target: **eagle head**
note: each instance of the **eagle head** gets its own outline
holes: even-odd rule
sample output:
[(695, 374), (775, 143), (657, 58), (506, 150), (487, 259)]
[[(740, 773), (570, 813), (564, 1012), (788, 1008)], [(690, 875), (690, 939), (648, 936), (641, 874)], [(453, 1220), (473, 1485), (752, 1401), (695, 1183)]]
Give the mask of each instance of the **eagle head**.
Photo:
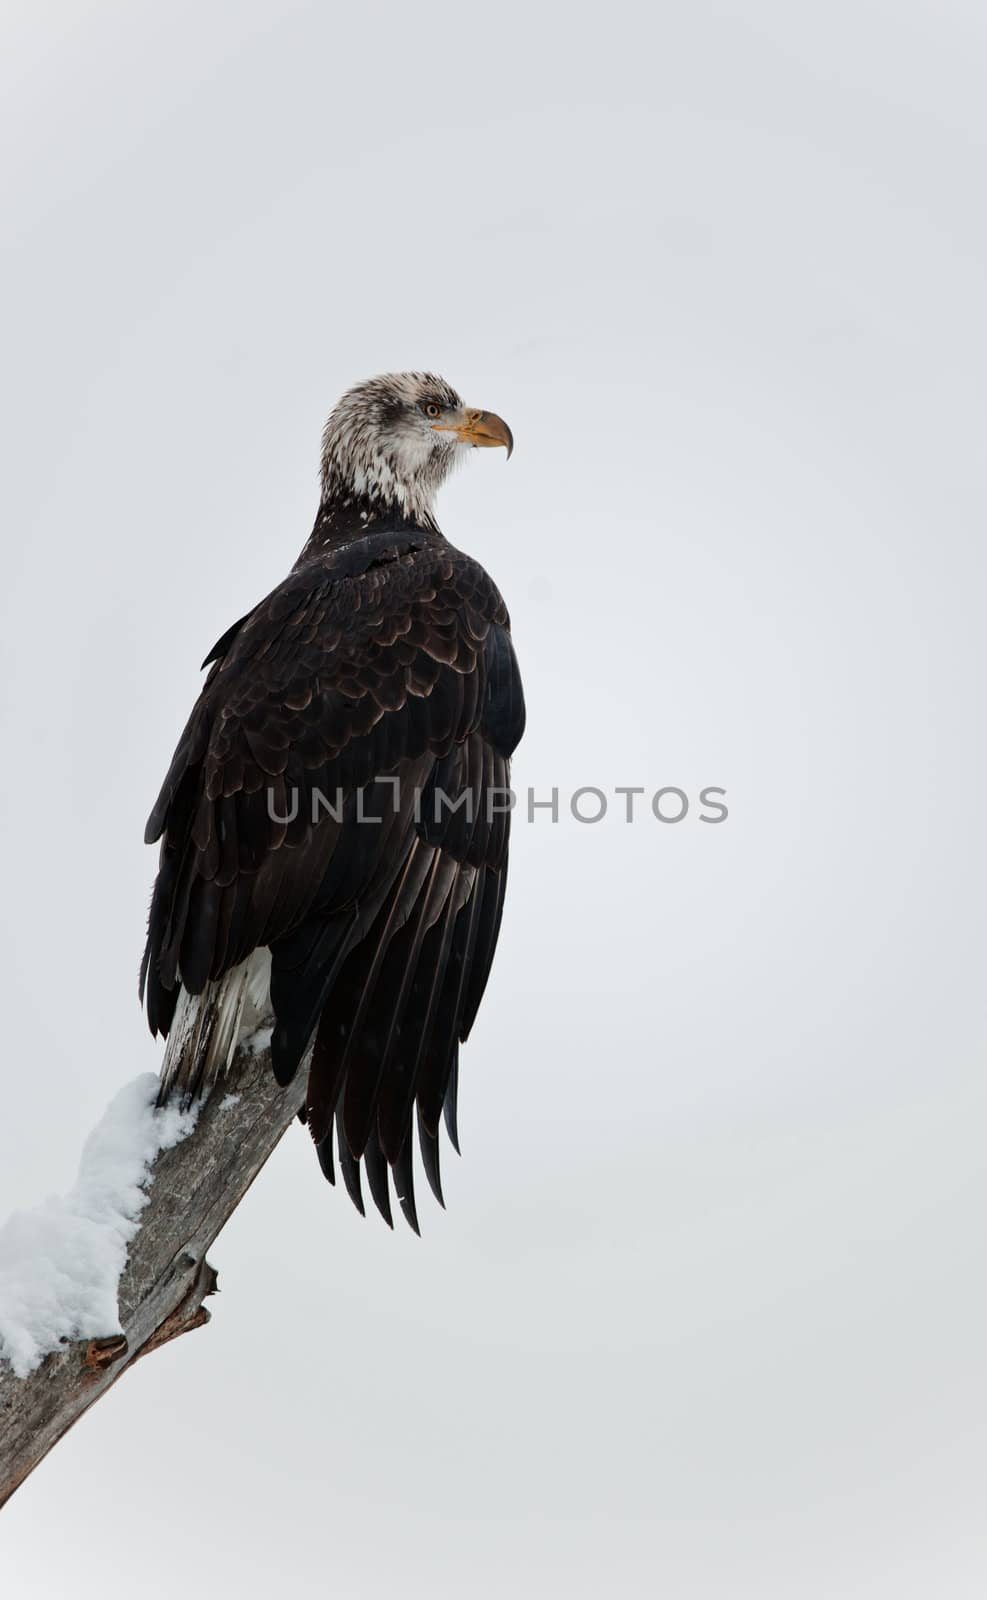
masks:
[(433, 522), (432, 503), (439, 487), (465, 449), (503, 445), (510, 456), (514, 442), (507, 424), (493, 412), (465, 406), (456, 391), (443, 379), (430, 373), (408, 372), (378, 376), (354, 386), (343, 395), (327, 420), (322, 443), (322, 502), (366, 503), (368, 516), (393, 507), (406, 517), (428, 524)]

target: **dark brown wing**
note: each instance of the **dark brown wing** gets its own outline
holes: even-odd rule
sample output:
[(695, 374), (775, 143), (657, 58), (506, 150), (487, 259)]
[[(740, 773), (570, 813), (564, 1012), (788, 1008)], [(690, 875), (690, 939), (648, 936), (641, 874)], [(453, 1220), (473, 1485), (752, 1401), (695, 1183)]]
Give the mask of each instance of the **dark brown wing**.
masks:
[(357, 1199), (361, 1156), (376, 1202), (387, 1215), (387, 1163), (412, 1220), (410, 1122), (416, 1105), (425, 1169), (438, 1193), (437, 1131), (443, 1106), (455, 1141), (456, 1059), (479, 1005), (497, 937), (507, 870), (509, 757), (523, 730), (523, 700), (503, 601), (482, 568), (441, 540), (374, 535), (299, 569), (227, 635), (181, 740), (147, 829), (148, 840), (163, 839), (141, 981), (152, 1031), (168, 1033), (180, 987), (197, 995), (263, 946), (272, 950), (273, 1062), (280, 1082), (289, 1082), (315, 1033), (306, 1114), (326, 1173), (332, 1175), (331, 1133), (335, 1118), (344, 1181)]

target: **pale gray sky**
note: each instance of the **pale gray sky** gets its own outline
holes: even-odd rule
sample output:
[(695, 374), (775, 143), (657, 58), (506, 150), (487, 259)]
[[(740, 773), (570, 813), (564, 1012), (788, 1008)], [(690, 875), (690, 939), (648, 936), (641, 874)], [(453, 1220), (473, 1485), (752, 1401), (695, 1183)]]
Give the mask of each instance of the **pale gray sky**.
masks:
[(673, 1596), (675, 1600), (980, 1600), (987, 1584), (984, 1235), (983, 762), (987, 20), (977, 5), (913, 3), (418, 7), (278, 4), (7, 3), (0, 60), (4, 484), (3, 751), (5, 1089), (0, 1127), (0, 1213), (70, 1185), (82, 1137), (119, 1084), (160, 1060), (136, 1007), (136, 976), (153, 862), (142, 828), (213, 640), (286, 572), (315, 514), (319, 428), (341, 388), (380, 369), (430, 366), (514, 427), (515, 457), (483, 454), (443, 494), (444, 530), (488, 565), (510, 604), (530, 707), (518, 786), (726, 786), (729, 821), (518, 825), (501, 949), (461, 1079), (462, 1162), (447, 1160), (447, 1214), (422, 1201), (423, 1239), (367, 1221), (324, 1184), (301, 1128), (290, 1134), (212, 1253), (224, 1289), (211, 1328), (154, 1356), (81, 1423), (3, 1513), (0, 1583), (10, 1600), (172, 1600), (177, 1550), (184, 1595), (325, 1597)]

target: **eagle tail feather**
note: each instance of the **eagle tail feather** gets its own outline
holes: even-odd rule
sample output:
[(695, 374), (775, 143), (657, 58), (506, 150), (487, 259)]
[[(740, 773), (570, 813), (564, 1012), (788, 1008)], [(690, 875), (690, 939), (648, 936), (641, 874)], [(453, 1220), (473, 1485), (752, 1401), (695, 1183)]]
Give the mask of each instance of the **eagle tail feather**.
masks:
[(218, 1081), (229, 1072), (239, 1041), (270, 1018), (270, 950), (262, 947), (219, 979), (207, 983), (201, 994), (191, 994), (183, 985), (180, 991), (162, 1065), (159, 1104), (179, 1094), (184, 1105), (208, 1096)]

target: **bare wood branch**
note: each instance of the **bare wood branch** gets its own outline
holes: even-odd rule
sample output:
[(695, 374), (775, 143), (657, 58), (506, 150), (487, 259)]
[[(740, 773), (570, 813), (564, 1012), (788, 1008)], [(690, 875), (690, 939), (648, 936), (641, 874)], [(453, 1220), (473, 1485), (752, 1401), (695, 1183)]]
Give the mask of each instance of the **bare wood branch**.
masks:
[[(148, 1203), (131, 1246), (119, 1290), (120, 1334), (67, 1344), (25, 1379), (17, 1378), (6, 1364), (0, 1369), (0, 1507), (74, 1423), (136, 1360), (210, 1320), (202, 1301), (216, 1289), (217, 1275), (205, 1255), (291, 1122), (304, 1099), (305, 1066), (287, 1091), (275, 1083), (268, 1052), (239, 1051), (228, 1085), (221, 1085), (203, 1107), (194, 1133), (159, 1155), (154, 1165)], [(236, 1098), (224, 1092), (232, 1084)]]

